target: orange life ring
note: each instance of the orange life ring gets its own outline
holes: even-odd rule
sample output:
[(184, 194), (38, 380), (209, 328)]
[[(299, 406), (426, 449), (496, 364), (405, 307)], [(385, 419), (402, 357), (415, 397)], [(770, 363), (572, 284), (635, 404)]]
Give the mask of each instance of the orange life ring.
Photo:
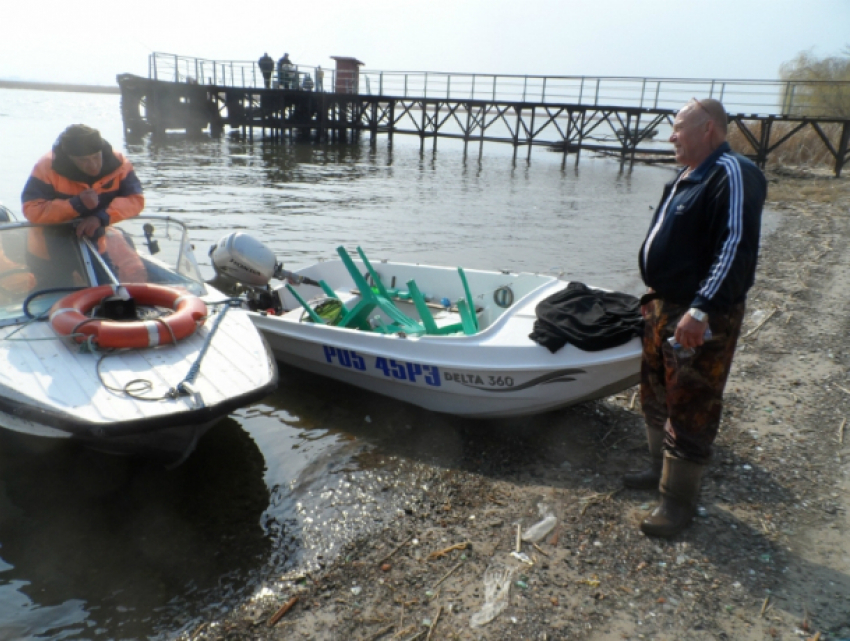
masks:
[(174, 313), (155, 320), (122, 322), (89, 318), (88, 313), (105, 298), (115, 294), (118, 286), (105, 285), (81, 290), (64, 297), (51, 307), (49, 317), (52, 328), (60, 335), (68, 336), (74, 334), (78, 343), (86, 340), (82, 335), (90, 336), (102, 348), (140, 348), (168, 344), (190, 336), (204, 321), (207, 315), (206, 305), (199, 297), (168, 287), (151, 284), (130, 285), (121, 285), (139, 304), (171, 308)]

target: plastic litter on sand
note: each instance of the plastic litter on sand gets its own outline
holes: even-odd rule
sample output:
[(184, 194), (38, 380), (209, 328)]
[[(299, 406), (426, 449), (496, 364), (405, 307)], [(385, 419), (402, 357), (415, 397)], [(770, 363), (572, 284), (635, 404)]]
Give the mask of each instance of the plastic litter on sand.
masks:
[[(526, 529), (521, 536), (522, 541), (534, 543), (541, 540), (552, 531), (557, 523), (557, 520), (552, 511), (545, 503), (538, 503), (538, 511), (542, 520)], [(519, 541), (516, 543), (519, 545)]]
[(511, 577), (515, 569), (501, 564), (491, 564), (484, 573), (485, 597), (485, 602), (480, 611), (473, 614), (470, 621), (472, 627), (480, 627), (490, 622), (507, 607), (511, 583)]
[(530, 542), (537, 542), (541, 540), (554, 529), (557, 522), (556, 516), (549, 514), (539, 522), (529, 527), (523, 532), (521, 537), (523, 541)]

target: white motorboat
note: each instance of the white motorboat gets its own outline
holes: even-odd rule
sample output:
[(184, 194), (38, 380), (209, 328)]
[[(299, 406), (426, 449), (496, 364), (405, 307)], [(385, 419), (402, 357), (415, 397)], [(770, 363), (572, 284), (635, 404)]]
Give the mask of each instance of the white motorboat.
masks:
[[(536, 305), (569, 284), (552, 275), (472, 270), (382, 261), (373, 267), (359, 247), (360, 260), (352, 260), (343, 248), (337, 249), (341, 259), (322, 262), (293, 273), (284, 272), (259, 242), (241, 234), (230, 234), (210, 250), (214, 267), (221, 276), (242, 282), (249, 294), (252, 321), (265, 335), (278, 361), (432, 410), (469, 417), (505, 417), (538, 413), (610, 395), (635, 384), (639, 376), (641, 346), (639, 338), (599, 351), (584, 351), (569, 343), (554, 353), (529, 338), (537, 319)], [(267, 286), (272, 272), (278, 278), (289, 277), (289, 285)]]
[[(72, 225), (37, 226), (13, 221), (0, 224), (0, 427), (41, 437), (77, 440), (101, 451), (154, 458), (168, 465), (178, 464), (192, 452), (199, 438), (220, 418), (269, 394), (277, 384), (277, 367), (267, 345), (243, 309), (203, 282), (184, 225), (174, 219), (141, 216), (113, 225), (99, 241), (79, 240)], [(46, 249), (49, 258), (35, 258)]]

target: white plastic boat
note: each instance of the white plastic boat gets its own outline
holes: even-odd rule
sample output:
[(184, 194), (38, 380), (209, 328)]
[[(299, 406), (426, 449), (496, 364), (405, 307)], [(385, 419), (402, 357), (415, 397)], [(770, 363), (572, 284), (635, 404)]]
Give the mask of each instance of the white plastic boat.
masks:
[[(277, 367), (262, 336), (255, 330), (245, 311), (222, 304), (227, 297), (203, 283), (184, 225), (172, 219), (139, 216), (111, 227), (109, 238), (119, 241), (124, 255), (110, 249), (104, 257), (91, 242), (78, 240), (71, 224), (37, 227), (21, 222), (0, 223), (0, 427), (42, 437), (75, 439), (101, 451), (150, 457), (167, 464), (178, 464), (192, 452), (199, 438), (220, 418), (271, 393), (277, 382)], [(79, 323), (73, 300), (104, 284), (112, 284), (106, 289), (125, 314), (138, 301), (137, 315), (125, 322), (88, 320)], [(192, 301), (202, 325), (165, 327), (187, 300)], [(148, 289), (173, 295), (175, 310), (156, 310), (162, 304), (139, 296)], [(46, 243), (50, 258), (45, 264), (33, 258), (26, 248), (35, 241)], [(120, 300), (125, 291), (116, 285), (127, 269), (136, 285), (127, 285), (139, 301)], [(112, 327), (119, 348), (104, 348), (107, 327)], [(129, 348), (141, 330), (145, 335), (145, 347)], [(60, 321), (73, 321), (63, 331)], [(104, 315), (105, 303), (98, 308)]]
[[(642, 345), (637, 337), (619, 346), (595, 352), (582, 351), (569, 343), (554, 354), (530, 339), (538, 303), (569, 284), (550, 275), (472, 270), (382, 261), (371, 265), (363, 252), (356, 262), (340, 247), (340, 260), (329, 260), (288, 275), (299, 284), (270, 287), (254, 299), (251, 319), (266, 337), (278, 361), (439, 412), (471, 417), (505, 417), (538, 413), (609, 395), (637, 383)], [(259, 284), (268, 281), (269, 266), (247, 259), (258, 252), (238, 250), (239, 238), (230, 235), (212, 249), (213, 263), (224, 274), (233, 255), (240, 266), (250, 264)], [(326, 312), (335, 297), (345, 305), (343, 322), (333, 325), (314, 310)]]

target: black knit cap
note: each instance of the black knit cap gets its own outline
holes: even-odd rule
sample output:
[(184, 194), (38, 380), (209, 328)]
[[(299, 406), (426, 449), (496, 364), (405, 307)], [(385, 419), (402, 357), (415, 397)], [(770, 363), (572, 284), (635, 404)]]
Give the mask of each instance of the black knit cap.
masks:
[(98, 130), (82, 124), (74, 124), (66, 128), (59, 138), (62, 150), (70, 156), (86, 156), (94, 154), (102, 150), (103, 142)]

